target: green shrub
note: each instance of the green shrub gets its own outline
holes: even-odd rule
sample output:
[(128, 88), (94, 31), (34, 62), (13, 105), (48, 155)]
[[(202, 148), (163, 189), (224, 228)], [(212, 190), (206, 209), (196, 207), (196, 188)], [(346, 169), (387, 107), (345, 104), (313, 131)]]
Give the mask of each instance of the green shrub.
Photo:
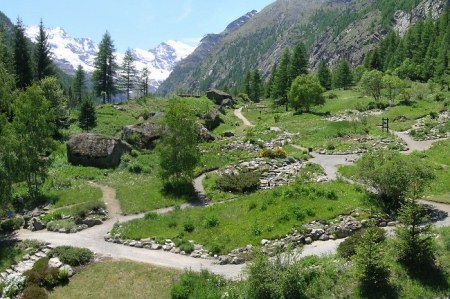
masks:
[(228, 192), (241, 193), (245, 193), (252, 192), (256, 190), (260, 187), (260, 172), (257, 171), (253, 172), (244, 170), (236, 174), (225, 174), (219, 177), (216, 182), (217, 188), (223, 191)]
[(59, 257), (60, 261), (71, 266), (75, 266), (84, 265), (90, 263), (93, 259), (93, 253), (91, 250), (84, 248), (80, 248), (68, 246), (59, 246), (50, 251), (49, 254), (50, 257)]
[(193, 224), (189, 222), (190, 223), (186, 223), (182, 226), (184, 227), (184, 231), (189, 232), (189, 233), (194, 231), (195, 228)]
[(46, 214), (40, 217), (41, 221), (46, 224), (52, 221), (59, 220), (63, 219), (62, 218), (62, 212), (60, 211), (56, 211), (48, 214)]
[[(362, 241), (362, 237), (364, 233), (365, 229), (356, 232), (347, 238), (341, 243), (339, 245), (337, 249), (337, 251), (338, 255), (344, 258), (348, 259), (352, 257), (352, 256), (356, 254), (356, 249)], [(385, 240), (385, 232), (382, 228), (374, 227), (369, 228), (373, 230), (377, 234), (376, 242), (379, 243)]]
[(21, 226), (23, 225), (24, 221), (22, 217), (15, 217), (13, 218), (7, 219), (2, 221), (0, 225), (0, 227), (1, 231), (9, 233), (10, 232), (20, 229)]
[(47, 291), (43, 288), (36, 285), (29, 285), (29, 286), (25, 288), (21, 297), (21, 299), (47, 299), (48, 297)]
[(58, 231), (59, 229), (63, 229), (67, 232), (76, 227), (76, 226), (75, 222), (71, 219), (64, 219), (60, 220), (55, 220), (48, 223), (47, 224), (47, 229), (50, 231)]
[(188, 254), (192, 253), (194, 250), (194, 245), (190, 242), (185, 241), (183, 240), (181, 244), (178, 246), (181, 251), (183, 251)]
[(154, 212), (148, 212), (150, 213), (146, 213), (144, 217), (147, 220), (155, 220), (158, 216), (158, 214)]
[(40, 259), (33, 265), (32, 269), (25, 272), (24, 275), (26, 277), (26, 281), (28, 285), (35, 285), (48, 288), (48, 289), (52, 288), (60, 283), (61, 281), (59, 277), (59, 270), (55, 268), (49, 268), (48, 265), (49, 258), (45, 257)]
[(279, 147), (278, 148), (272, 149), (265, 149), (259, 153), (259, 156), (262, 157), (273, 158), (271, 159), (280, 158), (286, 158), (287, 155), (285, 150)]
[(180, 278), (177, 282), (173, 284), (171, 291), (171, 299), (218, 299), (223, 298), (222, 293), (222, 288), (226, 283), (225, 279), (221, 276), (210, 273), (206, 270), (202, 270), (200, 273), (189, 271), (182, 274)]
[(218, 226), (219, 225), (219, 221), (217, 217), (213, 215), (208, 217), (207, 217), (205, 221), (205, 228), (213, 228)]

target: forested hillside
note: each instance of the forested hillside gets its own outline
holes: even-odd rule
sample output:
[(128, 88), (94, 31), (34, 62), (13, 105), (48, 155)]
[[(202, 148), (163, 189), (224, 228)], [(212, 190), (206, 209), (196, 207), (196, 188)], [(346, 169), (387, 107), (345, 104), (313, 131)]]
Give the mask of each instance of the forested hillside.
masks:
[(266, 79), (274, 64), (280, 61), (284, 49), (293, 47), (299, 42), (304, 43), (311, 53), (309, 66), (314, 69), (323, 58), (329, 65), (344, 57), (353, 65), (359, 64), (364, 58), (365, 54), (371, 50), (392, 31), (405, 32), (411, 24), (424, 19), (429, 15), (435, 20), (441, 13), (447, 1), (439, 0), (409, 0), (397, 1), (377, 0), (369, 2), (360, 0), (350, 1), (330, 0), (326, 1), (278, 0), (261, 11), (240, 28), (215, 45), (201, 60), (182, 69), (177, 67), (158, 91), (159, 94), (166, 95), (180, 90), (191, 91), (203, 91), (211, 87), (226, 88), (236, 92), (242, 89), (246, 72), (258, 68)]

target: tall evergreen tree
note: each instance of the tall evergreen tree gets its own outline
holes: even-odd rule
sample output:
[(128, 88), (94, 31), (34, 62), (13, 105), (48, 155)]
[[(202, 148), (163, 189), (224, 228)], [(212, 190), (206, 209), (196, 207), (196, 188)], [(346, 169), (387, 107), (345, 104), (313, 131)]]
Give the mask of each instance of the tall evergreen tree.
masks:
[(337, 70), (336, 68), (335, 79), (335, 87), (340, 88), (348, 89), (352, 84), (353, 82), (353, 78), (351, 68), (348, 62), (344, 59), (342, 59), (339, 63)]
[(116, 93), (115, 78), (117, 67), (114, 54), (115, 48), (109, 32), (106, 32), (103, 36), (102, 40), (99, 46), (99, 51), (95, 59), (94, 65), (95, 69), (93, 75), (93, 83), (95, 92), (97, 96), (102, 96), (103, 100), (103, 103), (112, 102), (112, 96)]
[(287, 48), (283, 53), (282, 58), (276, 72), (275, 78), (271, 93), (272, 99), (276, 101), (280, 105), (287, 105), (288, 101), (287, 100), (287, 94), (290, 87), (288, 84), (289, 79), (288, 74), (288, 69), (290, 62), (290, 54)]
[(318, 71), (318, 78), (321, 85), (323, 87), (327, 90), (331, 90), (332, 86), (332, 77), (330, 69), (329, 69), (324, 60), (321, 60), (319, 64)]
[(72, 97), (71, 108), (78, 107), (81, 103), (83, 99), (86, 92), (86, 74), (82, 66), (78, 65), (73, 82), (72, 89)]
[(244, 81), (244, 88), (245, 92), (249, 98), (251, 95), (251, 80), (252, 80), (251, 76), (251, 72), (249, 70), (246, 74)]
[(0, 27), (0, 63), (2, 63), (5, 69), (10, 73), (14, 73), (14, 69), (13, 56), (11, 52), (9, 47), (7, 45), (5, 40), (4, 33)]
[(142, 93), (144, 96), (148, 96), (149, 90), (149, 78), (150, 72), (148, 68), (149, 67), (144, 67), (144, 69), (142, 70), (140, 78), (141, 82), (141, 87)]
[(127, 100), (129, 100), (132, 92), (136, 84), (136, 77), (137, 73), (136, 68), (134, 64), (135, 59), (133, 55), (133, 53), (131, 49), (127, 49), (122, 63), (120, 77), (120, 82), (119, 82), (122, 90), (127, 94)]
[(39, 33), (36, 39), (35, 55), (36, 71), (36, 78), (38, 81), (46, 77), (52, 76), (55, 73), (53, 67), (50, 50), (48, 42), (48, 37), (45, 31), (42, 19), (39, 26)]
[(8, 73), (8, 72), (2, 63), (0, 63), (0, 115), (6, 115), (7, 119), (11, 121), (13, 116), (12, 106), (14, 97), (13, 97), (15, 86), (15, 81), (14, 76)]
[(251, 77), (251, 91), (249, 96), (252, 101), (257, 102), (259, 101), (262, 94), (262, 84), (261, 75), (259, 70), (255, 69), (252, 74)]
[(299, 75), (303, 75), (308, 73), (308, 57), (306, 49), (304, 44), (303, 43), (299, 43), (295, 46), (288, 68), (288, 84), (289, 88), (290, 86), (297, 76), (298, 77)]
[(93, 102), (92, 99), (84, 99), (82, 103), (80, 108), (80, 112), (78, 120), (79, 120), (79, 127), (85, 131), (88, 132), (97, 125), (96, 118), (97, 120), (96, 114), (95, 107)]
[(30, 85), (32, 81), (32, 70), (31, 65), (30, 54), (27, 43), (27, 40), (25, 36), (25, 29), (20, 18), (18, 18), (15, 27), (14, 53), (14, 63), (16, 79), (16, 84), (17, 88), (23, 89)]
[(272, 98), (273, 84), (274, 86), (276, 71), (277, 73), (277, 63), (275, 63), (272, 68), (269, 78), (266, 84), (265, 95), (266, 98)]

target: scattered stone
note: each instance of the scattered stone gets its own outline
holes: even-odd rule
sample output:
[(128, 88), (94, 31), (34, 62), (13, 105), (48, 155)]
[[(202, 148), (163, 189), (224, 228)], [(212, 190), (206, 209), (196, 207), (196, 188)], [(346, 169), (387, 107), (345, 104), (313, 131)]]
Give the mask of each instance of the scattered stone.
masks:
[(60, 273), (64, 271), (65, 272), (67, 271), (69, 277), (72, 277), (74, 273), (73, 268), (69, 265), (65, 264), (67, 265), (64, 265), (59, 269)]
[(62, 262), (56, 257), (52, 257), (54, 258), (50, 258), (48, 262), (48, 267), (53, 268), (60, 268), (62, 266)]
[(305, 244), (309, 244), (308, 245), (312, 243), (312, 241), (313, 241), (311, 237), (306, 237), (305, 240)]

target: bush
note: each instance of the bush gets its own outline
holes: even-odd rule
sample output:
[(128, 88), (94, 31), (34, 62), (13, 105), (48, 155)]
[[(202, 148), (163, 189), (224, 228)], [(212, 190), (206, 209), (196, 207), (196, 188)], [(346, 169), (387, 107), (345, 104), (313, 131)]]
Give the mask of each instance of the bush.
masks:
[(214, 216), (207, 217), (205, 221), (205, 228), (213, 228), (218, 226), (219, 225), (219, 221), (217, 217), (213, 215)]
[(24, 289), (21, 299), (47, 299), (48, 297), (48, 295), (45, 289), (36, 285), (30, 285)]
[(91, 250), (84, 248), (80, 248), (68, 246), (59, 246), (50, 251), (49, 254), (50, 257), (59, 257), (60, 261), (71, 266), (76, 266), (83, 265), (87, 264), (91, 262), (93, 258), (93, 253)]
[(222, 298), (222, 291), (221, 289), (226, 283), (225, 279), (218, 275), (213, 274), (208, 272), (207, 270), (203, 270), (202, 272), (198, 273), (190, 271), (183, 273), (178, 281), (172, 286), (171, 293), (171, 299), (188, 299), (192, 298), (199, 299), (216, 299)]
[(193, 232), (195, 228), (193, 224), (191, 223), (185, 223), (183, 227), (184, 227), (184, 231), (189, 232), (189, 233)]
[[(361, 244), (362, 240), (363, 233), (364, 233), (366, 229), (364, 229), (355, 233), (347, 238), (341, 243), (339, 245), (337, 249), (337, 251), (338, 255), (346, 259), (348, 259), (352, 257), (352, 256), (356, 254), (356, 248)], [(373, 230), (377, 237), (375, 242), (379, 243), (385, 240), (386, 236), (385, 237), (385, 232), (382, 228), (374, 227), (370, 227), (369, 229)]]
[(256, 171), (254, 172), (246, 171), (242, 171), (237, 174), (225, 174), (219, 177), (218, 178), (216, 184), (217, 184), (217, 188), (221, 190), (226, 192), (245, 193), (252, 192), (256, 190), (260, 187), (260, 172)]
[(62, 218), (62, 212), (60, 211), (56, 211), (48, 214), (46, 214), (40, 217), (41, 221), (46, 224), (52, 221), (59, 220), (63, 219)]
[(259, 153), (259, 156), (262, 157), (266, 157), (274, 159), (277, 158), (286, 158), (287, 155), (284, 149), (283, 149), (279, 147), (275, 149), (265, 149)]
[(150, 213), (146, 213), (144, 217), (147, 220), (155, 220), (158, 216), (158, 214), (154, 212), (148, 212)]
[(3, 282), (3, 284), (2, 297), (8, 298), (6, 297), (14, 297), (20, 292), (23, 287), (25, 282), (25, 278), (22, 276), (18, 274), (14, 274), (9, 276)]
[(56, 220), (52, 221), (47, 224), (47, 229), (50, 231), (58, 231), (59, 229), (63, 229), (67, 232), (76, 227), (76, 225), (74, 221), (70, 219), (65, 219), (61, 220)]
[(48, 288), (49, 289), (54, 287), (62, 282), (59, 275), (59, 270), (55, 268), (49, 268), (48, 265), (49, 258), (45, 257), (40, 259), (33, 265), (32, 269), (25, 272), (24, 274), (26, 278), (27, 284), (35, 285)]
[(18, 230), (23, 225), (24, 221), (22, 217), (14, 217), (16, 218), (7, 219), (2, 221), (0, 225), (0, 228), (2, 232), (10, 233), (11, 232), (15, 230)]

